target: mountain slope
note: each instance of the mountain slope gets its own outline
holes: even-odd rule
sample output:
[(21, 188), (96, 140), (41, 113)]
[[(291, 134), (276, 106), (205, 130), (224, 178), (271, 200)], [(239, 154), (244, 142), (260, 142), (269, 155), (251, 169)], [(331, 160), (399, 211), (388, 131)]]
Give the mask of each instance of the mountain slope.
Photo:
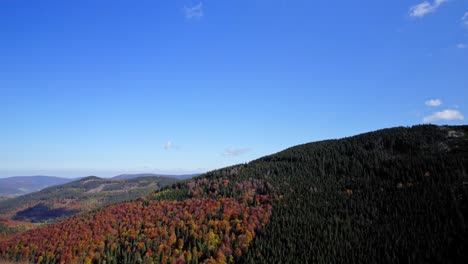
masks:
[(453, 127), (417, 126), (410, 128), (399, 128), (387, 129), (340, 140), (331, 140), (298, 146), (259, 160), (244, 168), (244, 175), (261, 175), (284, 192), (284, 200), (275, 207), (268, 230), (256, 242), (246, 258), (247, 262), (270, 262), (277, 259), (287, 262), (353, 262), (357, 263), (434, 262), (456, 263), (468, 261), (468, 231), (465, 223), (468, 218), (468, 179), (466, 167), (468, 163), (468, 126)]
[[(201, 262), (220, 263), (238, 262), (243, 263), (376, 263), (417, 262), (466, 263), (468, 259), (468, 231), (466, 223), (468, 219), (468, 126), (444, 127), (426, 125), (409, 128), (401, 127), (381, 130), (338, 140), (329, 140), (297, 146), (252, 162), (207, 173), (191, 180), (174, 184), (137, 201), (113, 205), (104, 209), (34, 230), (27, 231), (0, 244), (0, 256), (13, 260), (28, 259), (50, 263), (61, 261), (87, 261), (113, 263), (197, 263)], [(68, 242), (52, 244), (55, 240)], [(87, 244), (79, 241), (92, 241)]]
[(67, 184), (50, 187), (40, 191), (0, 202), (0, 214), (15, 220), (31, 222), (44, 222), (86, 211), (92, 210), (113, 203), (135, 199), (141, 196), (144, 196), (162, 187), (175, 183), (176, 179), (165, 177), (145, 177), (126, 180), (120, 180), (106, 179), (90, 176)]
[(0, 197), (13, 197), (23, 195), (28, 193), (35, 192), (48, 187), (56, 185), (64, 184), (72, 181), (76, 179), (63, 178), (50, 176), (14, 176), (16, 177), (0, 178)]

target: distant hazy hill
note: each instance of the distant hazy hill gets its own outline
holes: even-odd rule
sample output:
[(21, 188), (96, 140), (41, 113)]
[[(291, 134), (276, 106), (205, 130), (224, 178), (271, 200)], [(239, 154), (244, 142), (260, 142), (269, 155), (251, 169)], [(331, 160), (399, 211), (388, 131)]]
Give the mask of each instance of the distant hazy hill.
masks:
[(201, 174), (194, 174), (174, 175), (158, 174), (146, 173), (143, 173), (139, 174), (122, 174), (111, 178), (114, 179), (130, 179), (144, 177), (167, 177), (174, 178), (182, 180), (183, 179), (187, 179), (195, 177)]
[(90, 176), (72, 182), (47, 188), (37, 192), (6, 200), (0, 202), (0, 215), (15, 220), (34, 222), (40, 222), (52, 220), (65, 216), (72, 215), (79, 212), (95, 209), (105, 205), (117, 202), (134, 199), (148, 194), (162, 187), (175, 183), (177, 179), (166, 177), (143, 177), (131, 179), (105, 179), (94, 176)]
[(47, 187), (67, 183), (72, 181), (76, 179), (63, 178), (51, 176), (14, 176), (16, 177), (0, 178), (0, 196), (7, 197), (12, 197), (22, 195), (33, 192), (38, 191)]

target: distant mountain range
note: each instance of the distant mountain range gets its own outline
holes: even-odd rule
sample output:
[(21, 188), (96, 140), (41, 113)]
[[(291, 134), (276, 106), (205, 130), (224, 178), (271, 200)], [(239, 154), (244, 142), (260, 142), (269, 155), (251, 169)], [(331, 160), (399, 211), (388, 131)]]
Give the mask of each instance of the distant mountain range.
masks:
[(117, 179), (101, 178), (94, 176), (90, 176), (67, 183), (46, 188), (40, 191), (5, 200), (0, 202), (0, 218), (37, 223), (54, 220), (63, 217), (73, 215), (77, 213), (96, 209), (109, 204), (135, 199), (139, 197), (147, 195), (165, 186), (170, 185), (178, 181), (178, 179), (167, 177), (140, 177), (129, 179)]
[(47, 187), (56, 185), (63, 184), (70, 182), (77, 179), (64, 178), (51, 176), (17, 176), (13, 177), (5, 178), (0, 178), (0, 196), (5, 198), (18, 196), (41, 190)]
[[(67, 178), (51, 176), (44, 176), (17, 176), (5, 178), (0, 178), (0, 200), (3, 200), (23, 195), (30, 193), (39, 191), (45, 188), (49, 187), (63, 184), (78, 180), (79, 178)], [(110, 179), (120, 180), (127, 179), (132, 179), (144, 177), (167, 177), (174, 178), (180, 180), (188, 179), (200, 175), (198, 174), (172, 175), (162, 174), (143, 173), (139, 174), (123, 174), (112, 177)]]

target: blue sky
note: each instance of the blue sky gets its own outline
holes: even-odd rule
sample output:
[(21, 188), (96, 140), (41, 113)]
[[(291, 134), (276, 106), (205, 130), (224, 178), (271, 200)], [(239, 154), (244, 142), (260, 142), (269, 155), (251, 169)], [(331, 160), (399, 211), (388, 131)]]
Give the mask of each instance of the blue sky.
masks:
[(122, 173), (184, 173), (201, 172), (252, 160), (297, 144), (331, 138), (338, 138), (387, 127), (425, 123), (446, 124), (466, 124), (468, 93), (468, 0), (406, 1), (294, 1), (250, 0), (161, 1), (151, 0), (101, 0), (47, 1), (5, 0), (0, 3), (0, 171), (0, 177), (19, 175), (52, 175), (69, 177), (91, 175), (110, 176)]

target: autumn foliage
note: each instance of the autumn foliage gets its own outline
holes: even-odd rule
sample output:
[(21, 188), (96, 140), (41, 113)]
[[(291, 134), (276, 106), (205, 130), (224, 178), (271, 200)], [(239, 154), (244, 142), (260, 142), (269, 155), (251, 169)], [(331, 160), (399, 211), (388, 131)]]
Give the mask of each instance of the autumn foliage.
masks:
[[(27, 231), (8, 240), (0, 243), (0, 253), (2, 258), (13, 260), (28, 260), (38, 263), (201, 263), (231, 263), (240, 258), (247, 250), (256, 234), (268, 222), (272, 209), (268, 195), (256, 194), (254, 186), (247, 182), (245, 187), (238, 198), (191, 198), (180, 201), (164, 200), (160, 201), (143, 199), (111, 206), (95, 212), (75, 217), (34, 230)], [(211, 183), (203, 181), (192, 186), (199, 188)]]
[(18, 221), (13, 220), (5, 218), (0, 218), (0, 241), (6, 240), (10, 238), (16, 234), (25, 230), (33, 228), (35, 225), (31, 223)]

